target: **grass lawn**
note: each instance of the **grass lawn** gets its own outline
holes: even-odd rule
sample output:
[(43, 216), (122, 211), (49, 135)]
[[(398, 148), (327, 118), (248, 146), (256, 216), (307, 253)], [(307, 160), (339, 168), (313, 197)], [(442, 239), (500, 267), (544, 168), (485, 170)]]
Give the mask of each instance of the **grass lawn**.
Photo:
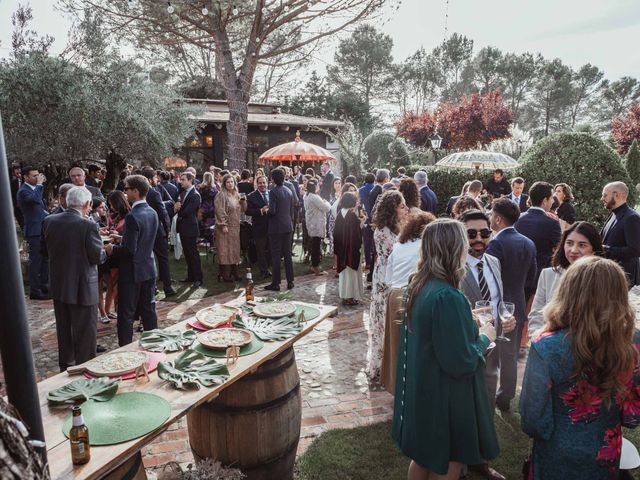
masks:
[[(331, 430), (321, 435), (310, 445), (305, 453), (298, 459), (296, 480), (402, 480), (406, 478), (409, 461), (394, 445), (391, 439), (391, 421), (353, 429)], [(522, 478), (521, 469), (523, 461), (529, 451), (530, 439), (520, 430), (520, 418), (517, 412), (503, 416), (496, 412), (495, 421), (502, 454), (490, 464), (510, 480)], [(624, 436), (637, 446), (640, 445), (640, 430), (625, 430)], [(466, 479), (479, 480), (484, 478), (469, 471)], [(640, 473), (637, 468), (633, 477), (640, 480)]]
[[(191, 289), (189, 284), (180, 282), (186, 275), (187, 266), (183, 256), (179, 261), (175, 259), (174, 253), (170, 251), (170, 265), (173, 287), (179, 294), (166, 300), (179, 302), (189, 299), (197, 299), (222, 293), (238, 288), (244, 288), (246, 273), (246, 265), (240, 265), (239, 272), (244, 279), (237, 283), (217, 282), (218, 268), (217, 261), (214, 265), (214, 258), (212, 254), (207, 255), (202, 249), (200, 253), (203, 275), (203, 286), (197, 289)], [(300, 276), (308, 273), (309, 265), (302, 262), (301, 254), (302, 250), (301, 242), (295, 241), (293, 256), (294, 276)], [(266, 285), (271, 281), (259, 279), (259, 272), (257, 264), (252, 268), (254, 284), (259, 285)], [(333, 264), (333, 255), (324, 255), (321, 262), (321, 267), (328, 270)], [(286, 292), (286, 279), (283, 266), (281, 267), (282, 275), (281, 289)], [(157, 297), (158, 300), (165, 300), (163, 291), (161, 282), (158, 282), (159, 293)], [(260, 288), (255, 292), (259, 294)]]

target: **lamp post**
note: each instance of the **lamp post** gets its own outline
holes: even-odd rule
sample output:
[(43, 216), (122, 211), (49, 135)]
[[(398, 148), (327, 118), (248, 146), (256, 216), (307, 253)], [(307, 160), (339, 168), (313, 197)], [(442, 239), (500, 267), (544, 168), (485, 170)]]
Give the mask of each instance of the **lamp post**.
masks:
[(435, 132), (433, 136), (431, 138), (430, 136), (430, 141), (432, 148), (434, 152), (434, 163), (437, 163), (437, 150), (440, 149), (442, 141), (442, 137)]

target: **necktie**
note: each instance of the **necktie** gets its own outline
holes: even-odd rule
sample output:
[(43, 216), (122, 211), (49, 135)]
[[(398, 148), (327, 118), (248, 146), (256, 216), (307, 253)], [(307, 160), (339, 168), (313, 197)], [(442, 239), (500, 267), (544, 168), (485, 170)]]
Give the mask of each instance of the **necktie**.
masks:
[(263, 191), (262, 196), (266, 204), (270, 203), (269, 202), (268, 197), (266, 192), (264, 192)]
[(184, 203), (184, 200), (187, 194), (187, 191), (186, 190), (184, 191), (180, 194), (180, 203)]
[(490, 301), (491, 299), (491, 294), (487, 283), (483, 273), (483, 261), (479, 261), (477, 265), (478, 275), (478, 282), (481, 294), (483, 300)]

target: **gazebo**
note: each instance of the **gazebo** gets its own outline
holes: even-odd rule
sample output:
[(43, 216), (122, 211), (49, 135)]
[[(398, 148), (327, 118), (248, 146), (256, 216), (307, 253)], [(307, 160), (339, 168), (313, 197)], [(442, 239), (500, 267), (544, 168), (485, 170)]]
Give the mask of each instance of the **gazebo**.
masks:
[(435, 165), (436, 168), (468, 168), (477, 170), (493, 170), (498, 168), (507, 170), (512, 169), (518, 166), (518, 161), (508, 155), (496, 152), (492, 152), (479, 150), (474, 151), (458, 152), (450, 154), (438, 161)]

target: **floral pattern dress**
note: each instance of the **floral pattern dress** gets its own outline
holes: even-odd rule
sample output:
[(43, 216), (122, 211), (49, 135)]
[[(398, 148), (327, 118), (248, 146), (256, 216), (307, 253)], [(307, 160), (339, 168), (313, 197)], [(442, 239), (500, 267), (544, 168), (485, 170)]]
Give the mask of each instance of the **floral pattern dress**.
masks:
[[(525, 372), (520, 403), (520, 412), (523, 431), (534, 439), (533, 453), (529, 478), (538, 480), (574, 478), (584, 480), (617, 479), (622, 443), (622, 426), (634, 428), (640, 423), (640, 377), (637, 371), (625, 377), (626, 389), (607, 406), (594, 386), (585, 379), (577, 379), (573, 377), (574, 365), (568, 329), (544, 334), (532, 343)], [(640, 332), (636, 332), (634, 340), (637, 348), (640, 342)]]
[(373, 379), (379, 378), (383, 355), (384, 343), (386, 307), (389, 291), (389, 287), (385, 282), (386, 271), (389, 257), (397, 238), (397, 234), (393, 233), (388, 227), (374, 230), (374, 244), (377, 255), (372, 280), (372, 287), (369, 320), (369, 337), (367, 357), (367, 367), (366, 371), (369, 377)]

